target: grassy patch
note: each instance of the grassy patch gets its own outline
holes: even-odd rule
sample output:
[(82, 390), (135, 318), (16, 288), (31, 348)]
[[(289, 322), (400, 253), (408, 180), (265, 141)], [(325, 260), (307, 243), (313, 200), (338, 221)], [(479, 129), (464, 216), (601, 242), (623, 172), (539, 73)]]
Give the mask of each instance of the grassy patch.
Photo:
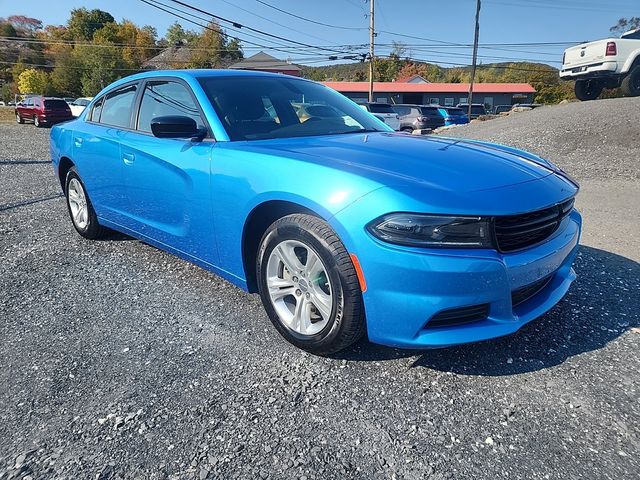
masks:
[(15, 118), (14, 109), (13, 107), (0, 106), (0, 123), (4, 123), (15, 122)]

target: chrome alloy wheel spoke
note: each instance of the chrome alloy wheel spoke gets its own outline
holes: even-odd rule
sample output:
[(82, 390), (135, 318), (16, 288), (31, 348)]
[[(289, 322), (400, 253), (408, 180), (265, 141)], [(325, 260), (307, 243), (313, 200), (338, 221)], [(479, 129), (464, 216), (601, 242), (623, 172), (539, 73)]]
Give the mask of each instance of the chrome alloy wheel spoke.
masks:
[(270, 254), (267, 264), (266, 281), (270, 298), (273, 306), (282, 322), (290, 329), (296, 333), (307, 336), (314, 335), (321, 331), (327, 324), (331, 316), (333, 303), (331, 286), (325, 266), (316, 252), (310, 247), (302, 242), (295, 240), (284, 240), (277, 245)]

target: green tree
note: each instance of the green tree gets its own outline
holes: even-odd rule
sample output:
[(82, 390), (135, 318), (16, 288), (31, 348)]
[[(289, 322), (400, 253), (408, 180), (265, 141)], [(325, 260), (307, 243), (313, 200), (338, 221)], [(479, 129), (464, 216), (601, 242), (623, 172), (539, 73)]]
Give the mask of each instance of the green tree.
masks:
[(185, 30), (177, 21), (168, 28), (167, 33), (165, 38), (168, 43), (168, 46), (172, 46), (181, 43), (185, 42), (189, 44), (195, 43), (198, 37), (198, 34), (190, 30)]
[(640, 17), (632, 17), (628, 19), (626, 18), (619, 18), (618, 23), (610, 28), (610, 32), (619, 35), (628, 31), (631, 30), (640, 28)]
[(30, 68), (23, 71), (18, 77), (17, 83), (19, 92), (22, 93), (31, 93), (44, 94), (47, 92), (49, 84), (49, 76), (46, 72)]
[(15, 37), (17, 36), (17, 32), (13, 25), (9, 22), (3, 21), (4, 22), (0, 22), (0, 36), (7, 37)]
[(58, 49), (55, 59), (55, 66), (50, 75), (52, 89), (59, 95), (66, 96), (79, 96), (82, 91), (81, 77), (83, 68), (83, 62), (74, 51), (71, 46), (66, 45)]
[(92, 40), (95, 33), (106, 25), (115, 22), (114, 17), (107, 12), (97, 9), (89, 10), (83, 7), (77, 8), (71, 10), (71, 15), (67, 23), (67, 28), (71, 37), (76, 40), (81, 40), (88, 41)]

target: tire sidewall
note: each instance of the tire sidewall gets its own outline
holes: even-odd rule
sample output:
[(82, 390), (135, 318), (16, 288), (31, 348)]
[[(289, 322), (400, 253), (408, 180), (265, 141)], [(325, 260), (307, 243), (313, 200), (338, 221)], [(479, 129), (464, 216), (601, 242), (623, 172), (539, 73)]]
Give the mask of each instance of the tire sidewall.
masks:
[(34, 116), (34, 124), (36, 127), (40, 127), (41, 124), (40, 123), (38, 116), (36, 116), (38, 115)]
[(640, 96), (640, 86), (637, 85), (637, 83), (640, 78), (640, 66), (635, 66), (632, 70), (628, 75), (628, 94), (632, 96)]
[[(345, 306), (349, 296), (345, 295), (344, 288), (345, 284), (334, 258), (331, 254), (331, 247), (324, 239), (313, 231), (307, 230), (294, 223), (290, 222), (281, 224), (274, 228), (268, 230), (261, 242), (257, 260), (257, 275), (259, 291), (266, 311), (271, 321), (282, 336), (286, 338), (289, 342), (303, 349), (313, 351), (322, 351), (340, 335)], [(267, 263), (272, 252), (276, 246), (286, 240), (294, 240), (302, 242), (316, 253), (323, 263), (332, 287), (332, 310), (330, 318), (324, 329), (312, 336), (305, 336), (293, 331), (281, 321), (270, 299), (266, 279)]]

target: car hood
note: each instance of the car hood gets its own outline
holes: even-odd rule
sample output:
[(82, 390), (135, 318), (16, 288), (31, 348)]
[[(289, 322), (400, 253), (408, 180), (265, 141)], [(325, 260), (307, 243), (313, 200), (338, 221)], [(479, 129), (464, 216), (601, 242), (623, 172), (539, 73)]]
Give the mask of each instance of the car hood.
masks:
[(282, 156), (317, 163), (362, 175), (386, 185), (395, 185), (399, 186), (421, 184), (439, 189), (469, 192), (499, 188), (540, 179), (557, 172), (553, 165), (533, 155), (508, 147), (466, 140), (426, 136), (416, 136), (399, 133), (376, 132), (369, 134), (352, 134), (247, 142), (244, 148), (260, 153)]

